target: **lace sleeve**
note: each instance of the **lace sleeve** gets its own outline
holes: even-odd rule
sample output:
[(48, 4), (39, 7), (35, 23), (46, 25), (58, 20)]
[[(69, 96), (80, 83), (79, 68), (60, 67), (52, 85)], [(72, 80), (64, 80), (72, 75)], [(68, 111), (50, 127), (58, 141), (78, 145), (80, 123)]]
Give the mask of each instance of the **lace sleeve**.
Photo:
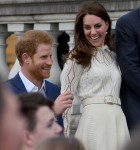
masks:
[(65, 92), (66, 91), (70, 91), (74, 94), (78, 93), (77, 92), (77, 87), (79, 80), (81, 76), (81, 73), (82, 69), (81, 65), (78, 65), (75, 61), (69, 60), (65, 63), (64, 68), (61, 75), (61, 93)]
[[(77, 91), (78, 83), (82, 74), (82, 66), (78, 64), (75, 61), (69, 60), (65, 63), (64, 68), (61, 75), (61, 93), (68, 91), (71, 91), (73, 93), (74, 97), (74, 101), (78, 101), (77, 103), (79, 103), (78, 99), (77, 95)], [(70, 120), (71, 112), (72, 108), (69, 109), (68, 109), (64, 112), (63, 116), (64, 122), (64, 131), (65, 135), (69, 135), (70, 133)]]

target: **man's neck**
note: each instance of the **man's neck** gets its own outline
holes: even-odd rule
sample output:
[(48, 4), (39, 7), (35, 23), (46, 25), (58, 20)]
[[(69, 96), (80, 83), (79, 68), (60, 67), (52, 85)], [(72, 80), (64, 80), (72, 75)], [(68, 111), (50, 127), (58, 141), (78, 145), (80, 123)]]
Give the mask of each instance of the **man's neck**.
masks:
[(21, 150), (36, 150), (32, 147), (22, 146)]
[(35, 76), (33, 76), (27, 71), (23, 68), (21, 68), (21, 71), (26, 78), (36, 86), (40, 89), (42, 85), (43, 81), (42, 80), (38, 80), (35, 78), (33, 77)]

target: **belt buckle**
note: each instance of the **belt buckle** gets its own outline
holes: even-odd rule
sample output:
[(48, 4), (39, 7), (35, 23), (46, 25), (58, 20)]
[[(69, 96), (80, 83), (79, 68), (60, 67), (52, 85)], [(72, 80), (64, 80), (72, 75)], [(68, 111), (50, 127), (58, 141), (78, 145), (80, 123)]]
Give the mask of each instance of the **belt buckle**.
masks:
[(104, 103), (107, 104), (111, 104), (111, 105), (115, 104), (114, 99), (115, 98), (111, 95), (108, 95), (104, 97)]

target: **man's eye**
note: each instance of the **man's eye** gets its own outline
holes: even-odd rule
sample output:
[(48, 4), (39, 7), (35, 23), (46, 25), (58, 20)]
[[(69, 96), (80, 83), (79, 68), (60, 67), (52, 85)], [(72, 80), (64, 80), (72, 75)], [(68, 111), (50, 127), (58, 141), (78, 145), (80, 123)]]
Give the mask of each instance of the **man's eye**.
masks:
[(40, 57), (44, 59), (47, 57), (45, 56)]
[(51, 123), (47, 125), (47, 128), (51, 128), (53, 124)]

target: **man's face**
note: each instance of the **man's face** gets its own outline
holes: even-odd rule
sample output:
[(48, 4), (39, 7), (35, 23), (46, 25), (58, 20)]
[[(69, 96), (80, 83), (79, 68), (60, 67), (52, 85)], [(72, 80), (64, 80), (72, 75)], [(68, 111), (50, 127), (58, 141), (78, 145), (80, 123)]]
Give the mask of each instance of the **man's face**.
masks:
[(53, 61), (52, 60), (52, 45), (50, 44), (39, 44), (38, 49), (37, 47), (37, 52), (34, 54), (32, 58), (30, 58), (29, 71), (32, 76), (36, 79), (38, 80), (42, 80), (46, 78), (49, 78), (50, 76), (50, 72)]
[(32, 134), (33, 144), (36, 147), (37, 146), (46, 139), (53, 137), (56, 137), (60, 135), (62, 131), (62, 129), (56, 122), (54, 114), (49, 108), (49, 107), (44, 106), (39, 108), (36, 114), (37, 123), (35, 129), (31, 134)]
[(24, 127), (24, 121), (20, 115), (19, 110), (19, 104), (17, 100), (17, 97), (13, 95), (10, 91), (7, 90), (5, 91), (4, 92), (5, 107), (4, 110), (0, 127), (1, 132), (1, 136), (2, 138), (0, 142), (3, 150), (20, 150), (21, 147), (20, 146), (22, 138), (22, 130)]

